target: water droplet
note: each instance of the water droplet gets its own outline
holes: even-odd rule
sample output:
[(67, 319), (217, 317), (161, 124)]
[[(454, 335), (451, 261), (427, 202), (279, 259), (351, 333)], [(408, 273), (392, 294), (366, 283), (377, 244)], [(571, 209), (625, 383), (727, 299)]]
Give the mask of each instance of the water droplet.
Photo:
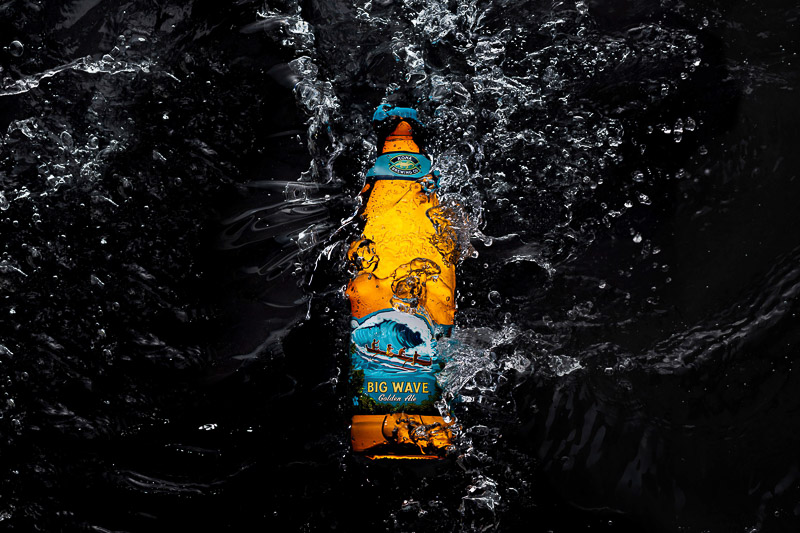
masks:
[(311, 78), (316, 78), (318, 73), (318, 68), (308, 56), (303, 56), (289, 62), (288, 65), (293, 72), (300, 77)]
[(636, 182), (640, 182), (640, 183), (644, 181), (644, 173), (641, 171), (637, 170), (633, 172), (632, 176), (634, 181)]
[(60, 135), (59, 139), (63, 146), (67, 148), (72, 148), (73, 144), (73, 140), (71, 135), (68, 131), (63, 131)]
[(639, 193), (638, 195), (638, 199), (641, 204), (646, 205), (651, 205), (651, 201), (649, 197), (645, 194), (643, 193)]
[(494, 290), (489, 292), (488, 297), (489, 301), (496, 307), (500, 307), (502, 303), (502, 298), (499, 292)]
[(675, 123), (673, 128), (674, 140), (676, 142), (681, 142), (682, 136), (684, 129), (684, 125), (682, 119), (678, 118)]
[(22, 43), (18, 40), (14, 40), (9, 44), (8, 49), (10, 54), (15, 57), (20, 57), (24, 52), (24, 47)]

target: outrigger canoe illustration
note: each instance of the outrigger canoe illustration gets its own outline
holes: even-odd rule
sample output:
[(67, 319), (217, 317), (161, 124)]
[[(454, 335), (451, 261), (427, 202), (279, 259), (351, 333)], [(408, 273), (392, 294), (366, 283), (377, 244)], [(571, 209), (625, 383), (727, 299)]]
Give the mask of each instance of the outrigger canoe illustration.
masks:
[(379, 349), (378, 339), (374, 339), (371, 345), (367, 344), (364, 345), (365, 350), (369, 353), (395, 358), (417, 365), (426, 366), (431, 366), (432, 362), (431, 358), (421, 358), (415, 349), (413, 356), (406, 355), (406, 349), (402, 348), (396, 353), (392, 351), (392, 344), (388, 344), (385, 351)]

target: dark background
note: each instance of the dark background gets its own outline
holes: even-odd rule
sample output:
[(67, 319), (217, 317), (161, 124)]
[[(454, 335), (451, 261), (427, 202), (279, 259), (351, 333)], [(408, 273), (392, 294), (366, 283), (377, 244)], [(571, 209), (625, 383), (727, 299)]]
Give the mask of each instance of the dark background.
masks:
[[(467, 2), (373, 2), (369, 8), (342, 2), (118, 2), (90, 0), (63, 4), (15, 1), (0, 4), (0, 245), (0, 520), (7, 531), (315, 530), (472, 531), (797, 531), (800, 526), (798, 373), (798, 201), (797, 7), (787, 2)], [(418, 106), (429, 124), (430, 151), (444, 175), (443, 196), (466, 211), (477, 256), (462, 263), (459, 273), (459, 312), (446, 389), (460, 398), (451, 405), (463, 428), (455, 456), (432, 467), (368, 464), (348, 453), (347, 314), (342, 247), (358, 228), (345, 223), (373, 153), (368, 117), (386, 95), (390, 100)]]

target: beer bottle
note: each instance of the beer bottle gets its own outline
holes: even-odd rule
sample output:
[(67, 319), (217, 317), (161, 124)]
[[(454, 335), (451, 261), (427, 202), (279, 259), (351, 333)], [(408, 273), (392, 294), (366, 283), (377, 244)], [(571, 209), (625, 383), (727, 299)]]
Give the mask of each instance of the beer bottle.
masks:
[(457, 240), (446, 208), (440, 206), (437, 194), (439, 173), (431, 170), (432, 163), (423, 148), (425, 132), (415, 110), (382, 104), (375, 113), (372, 120), (378, 136), (378, 157), (367, 176), (360, 215), (363, 226), (361, 234), (349, 247), (348, 258), (355, 274), (345, 288), (351, 307), (350, 381), (356, 415), (352, 417), (351, 438), (353, 451), (372, 459), (435, 459), (443, 456), (452, 442), (452, 429), (433, 404), (442, 396), (435, 376), (444, 366), (436, 342), (451, 332), (455, 309), (455, 265), (458, 260)]

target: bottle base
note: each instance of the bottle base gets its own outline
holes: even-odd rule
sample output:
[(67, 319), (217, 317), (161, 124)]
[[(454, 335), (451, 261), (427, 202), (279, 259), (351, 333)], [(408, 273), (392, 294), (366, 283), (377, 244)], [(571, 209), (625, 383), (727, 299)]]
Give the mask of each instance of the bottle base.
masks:
[(356, 415), (352, 417), (351, 432), (351, 442), (353, 451), (369, 459), (384, 460), (410, 459), (412, 460), (441, 459), (452, 446), (452, 423), (445, 421), (443, 417), (438, 416), (398, 413), (381, 415)]

